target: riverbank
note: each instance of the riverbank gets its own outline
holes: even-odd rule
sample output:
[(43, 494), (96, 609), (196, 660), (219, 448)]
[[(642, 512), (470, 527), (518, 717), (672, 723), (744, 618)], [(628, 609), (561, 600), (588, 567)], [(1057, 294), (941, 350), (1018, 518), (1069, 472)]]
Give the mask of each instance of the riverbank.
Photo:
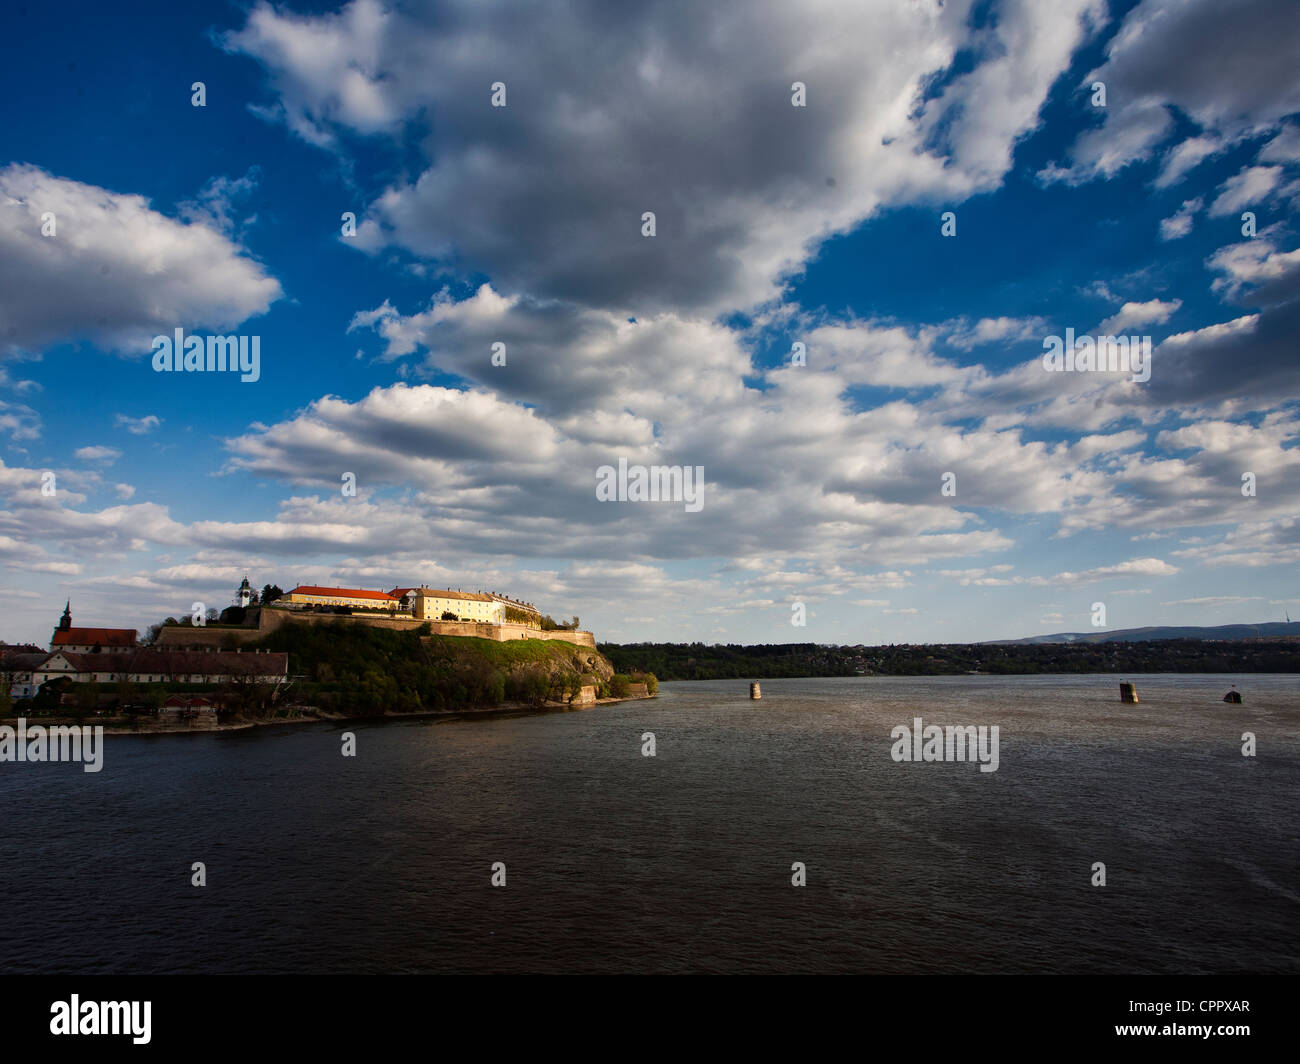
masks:
[[(642, 695), (626, 698), (607, 698), (581, 703), (548, 702), (539, 706), (523, 702), (508, 702), (493, 706), (471, 707), (450, 711), (400, 711), (388, 710), (375, 714), (347, 714), (307, 706), (295, 715), (220, 721), (176, 721), (120, 717), (24, 716), (27, 727), (102, 726), (107, 734), (155, 735), (211, 734), (246, 731), (262, 727), (329, 722), (345, 723), (381, 720), (428, 719), (458, 720), (485, 717), (508, 717), (584, 711), (602, 706), (651, 699), (655, 695)], [(16, 728), (19, 717), (0, 718), (0, 724)]]

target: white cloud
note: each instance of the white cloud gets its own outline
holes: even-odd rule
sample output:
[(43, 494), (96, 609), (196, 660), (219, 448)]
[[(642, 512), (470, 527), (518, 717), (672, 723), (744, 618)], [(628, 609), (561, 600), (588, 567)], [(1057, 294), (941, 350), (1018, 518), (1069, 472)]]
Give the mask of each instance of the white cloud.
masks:
[(1292, 163), (1300, 162), (1300, 125), (1288, 123), (1282, 127), (1280, 132), (1262, 148), (1258, 156), (1259, 162)]
[[(337, 148), (340, 132), (393, 134), (411, 120), (417, 133), (436, 122), (436, 149), (422, 173), (393, 184), (370, 205), (350, 247), (400, 249), (430, 263), (488, 274), (496, 290), (636, 314), (662, 312), (713, 314), (767, 302), (828, 235), (849, 230), (886, 203), (950, 204), (999, 185), (1019, 139), (1036, 126), (1047, 91), (1101, 17), (1101, 0), (1003, 3), (996, 22), (972, 31), (968, 4), (879, 6), (825, 3), (797, 8), (778, 2), (627, 6), (594, 21), (582, 8), (496, 10), (469, 0), (446, 4), (436, 15), (356, 0), (337, 14), (298, 17), (260, 2), (225, 44), (262, 62), (279, 99), (272, 112), (310, 143)], [(808, 107), (791, 107), (791, 85), (797, 79), (808, 85)], [(508, 107), (492, 108), (489, 85), (506, 82)], [(642, 212), (656, 212), (657, 236), (641, 237)], [(957, 53), (976, 57), (972, 70), (951, 72)]]
[(962, 350), (969, 350), (977, 346), (1006, 341), (1013, 342), (1024, 340), (1040, 339), (1046, 330), (1046, 320), (1038, 315), (1023, 318), (1003, 317), (981, 319), (972, 326), (964, 322), (958, 323), (949, 339), (949, 343)]
[(1279, 184), (1283, 172), (1281, 167), (1252, 166), (1247, 168), (1223, 183), (1219, 195), (1210, 206), (1208, 212), (1211, 217), (1220, 217), (1252, 207), (1259, 208), (1274, 188)]
[(7, 432), (13, 440), (27, 440), (39, 438), (41, 433), (41, 419), (38, 413), (26, 405), (0, 400), (0, 432)]
[(114, 423), (116, 427), (125, 428), (127, 432), (133, 435), (146, 435), (160, 426), (162, 420), (157, 416), (151, 414), (136, 418), (125, 415), (119, 413), (115, 415)]
[[(1156, 184), (1162, 187), (1173, 184), (1218, 147), (1263, 132), (1300, 109), (1300, 79), (1295, 79), (1293, 49), (1270, 46), (1279, 26), (1288, 25), (1292, 17), (1291, 0), (1247, 0), (1227, 6), (1218, 0), (1143, 0), (1125, 15), (1122, 25), (1107, 47), (1106, 60), (1082, 79), (1083, 86), (1099, 80), (1107, 85), (1107, 106), (1102, 113), (1103, 124), (1080, 135), (1069, 152), (1070, 167), (1050, 166), (1048, 176), (1079, 182), (1113, 175), (1126, 165), (1151, 158), (1174, 128), (1170, 108), (1177, 108), (1201, 129), (1168, 152)], [(1213, 70), (1189, 58), (1209, 52), (1213, 54)]]
[[(180, 326), (190, 329), (229, 326), (264, 312), (281, 295), (280, 284), (226, 237), (202, 224), (184, 225), (151, 209), (145, 197), (114, 192), (52, 175), (34, 165), (12, 164), (0, 171), (0, 323), (0, 352), (38, 352), (55, 343), (85, 338), (126, 353), (148, 354), (152, 337)], [(42, 216), (49, 212), (55, 214), (55, 236), (42, 236)]]
[(1184, 140), (1166, 153), (1161, 171), (1154, 182), (1155, 188), (1165, 188), (1177, 183), (1203, 160), (1227, 147), (1219, 137), (1211, 136), (1193, 136)]
[(83, 461), (96, 462), (111, 464), (121, 456), (122, 451), (108, 446), (97, 445), (81, 447), (74, 452), (76, 458)]
[(1200, 197), (1184, 201), (1176, 213), (1160, 222), (1160, 237), (1162, 241), (1167, 241), (1180, 238), (1187, 235), (1191, 232), (1195, 215), (1203, 206), (1203, 201)]
[(1101, 322), (1097, 328), (1100, 335), (1117, 335), (1152, 324), (1162, 324), (1181, 307), (1182, 301), (1178, 299), (1167, 301), (1154, 299), (1144, 302), (1125, 302), (1117, 313)]

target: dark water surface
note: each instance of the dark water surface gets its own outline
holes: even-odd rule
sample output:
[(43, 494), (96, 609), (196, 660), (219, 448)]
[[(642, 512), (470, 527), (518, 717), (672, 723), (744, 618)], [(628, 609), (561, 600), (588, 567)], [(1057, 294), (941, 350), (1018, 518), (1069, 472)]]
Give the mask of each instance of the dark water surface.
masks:
[[(6, 901), (0, 940), (0, 971), (68, 973), (430, 971), (1300, 972), (1300, 677), (1136, 676), (1141, 705), (1119, 704), (1116, 676), (768, 680), (756, 704), (741, 681), (663, 684), (659, 698), (570, 713), (478, 720), (281, 727), (219, 736), (107, 737), (103, 772), (87, 775), (78, 765), (0, 764), (0, 894)], [(928, 723), (1000, 726), (1000, 769), (988, 774), (969, 764), (899, 764), (890, 759), (890, 729), (919, 715)], [(356, 732), (358, 757), (339, 756), (343, 730)], [(1242, 707), (1218, 701), (1231, 681), (1246, 693)], [(208, 886), (190, 886), (193, 861), (206, 862)], [(1258, 757), (1241, 756), (1242, 731), (1256, 733)], [(808, 886), (790, 886), (792, 862), (806, 863)], [(1094, 861), (1106, 863), (1107, 887), (1089, 885)], [(507, 886), (489, 885), (494, 861), (506, 862)], [(641, 756), (642, 732), (655, 733), (657, 757)]]

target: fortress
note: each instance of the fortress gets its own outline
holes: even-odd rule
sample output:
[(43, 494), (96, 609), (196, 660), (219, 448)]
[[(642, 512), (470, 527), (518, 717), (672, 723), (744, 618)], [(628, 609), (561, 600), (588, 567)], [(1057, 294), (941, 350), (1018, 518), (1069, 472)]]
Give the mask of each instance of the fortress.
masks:
[(238, 604), (246, 609), (243, 625), (170, 625), (160, 630), (157, 642), (159, 647), (234, 646), (261, 638), (286, 623), (348, 623), (403, 630), (427, 624), (432, 635), (477, 637), (501, 641), (520, 639), (559, 640), (595, 649), (594, 634), (574, 628), (542, 629), (542, 615), (535, 606), (495, 592), (477, 592), (421, 587), (399, 587), (384, 591), (302, 584), (271, 602), (251, 607), (252, 589), (246, 577), (238, 592)]

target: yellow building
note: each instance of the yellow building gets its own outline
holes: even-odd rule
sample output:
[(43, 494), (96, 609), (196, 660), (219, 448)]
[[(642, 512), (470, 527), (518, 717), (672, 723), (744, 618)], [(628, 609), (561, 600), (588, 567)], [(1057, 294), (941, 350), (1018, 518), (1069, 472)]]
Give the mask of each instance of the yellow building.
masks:
[(437, 621), (442, 619), (444, 612), (454, 614), (459, 620), (500, 625), (505, 621), (505, 603), (495, 596), (479, 593), (421, 588), (415, 590), (413, 601), (413, 616), (419, 620)]

